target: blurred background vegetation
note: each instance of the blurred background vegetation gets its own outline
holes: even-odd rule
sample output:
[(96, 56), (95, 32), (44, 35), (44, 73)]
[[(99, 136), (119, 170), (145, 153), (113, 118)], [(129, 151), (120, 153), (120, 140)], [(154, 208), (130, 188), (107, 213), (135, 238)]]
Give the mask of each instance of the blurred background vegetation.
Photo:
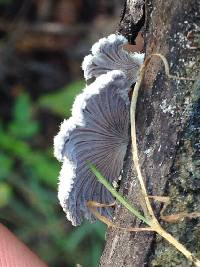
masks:
[(102, 252), (105, 239), (105, 226), (100, 223), (90, 224), (86, 223), (79, 227), (73, 227), (67, 222), (57, 199), (57, 179), (61, 165), (53, 157), (53, 137), (58, 132), (61, 121), (70, 116), (70, 110), (75, 96), (84, 87), (83, 74), (80, 68), (83, 57), (88, 54), (92, 44), (100, 38), (116, 30), (119, 20), (123, 1), (113, 0), (23, 0), (0, 0), (0, 220), (52, 267), (69, 267), (74, 266), (78, 263), (85, 267), (93, 267), (98, 266), (99, 258)]

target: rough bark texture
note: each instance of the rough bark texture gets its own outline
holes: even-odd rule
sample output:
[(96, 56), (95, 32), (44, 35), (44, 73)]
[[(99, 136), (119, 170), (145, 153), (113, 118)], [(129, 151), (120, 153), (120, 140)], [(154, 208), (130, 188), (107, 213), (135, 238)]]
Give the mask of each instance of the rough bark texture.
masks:
[[(190, 49), (192, 45), (186, 37), (191, 30), (198, 35), (196, 25), (200, 18), (200, 4), (198, 0), (147, 0), (145, 4), (146, 16), (145, 33), (146, 51), (147, 55), (158, 52), (167, 57), (172, 73), (181, 76), (196, 76), (196, 82), (169, 80), (164, 73), (161, 61), (157, 58), (153, 58), (147, 70), (144, 82), (140, 92), (137, 109), (137, 136), (139, 147), (140, 163), (147, 187), (149, 195), (170, 195), (171, 203), (167, 210), (168, 214), (185, 211), (200, 211), (200, 81), (200, 75), (197, 73), (200, 59), (198, 49)], [(152, 233), (131, 233), (117, 229), (109, 229), (107, 235), (107, 243), (101, 259), (100, 267), (131, 267), (154, 266), (168, 267), (173, 266), (192, 266), (185, 258), (164, 240)], [(165, 228), (183, 243), (200, 258), (200, 219), (186, 219), (177, 224), (162, 224)], [(120, 192), (140, 208), (140, 196), (138, 183), (134, 173), (130, 149), (128, 150)], [(140, 226), (141, 224), (138, 220), (133, 218), (125, 208), (118, 206), (115, 213), (114, 223), (126, 226)], [(154, 207), (159, 217), (160, 206), (154, 203)], [(129, 7), (127, 12), (132, 12)]]

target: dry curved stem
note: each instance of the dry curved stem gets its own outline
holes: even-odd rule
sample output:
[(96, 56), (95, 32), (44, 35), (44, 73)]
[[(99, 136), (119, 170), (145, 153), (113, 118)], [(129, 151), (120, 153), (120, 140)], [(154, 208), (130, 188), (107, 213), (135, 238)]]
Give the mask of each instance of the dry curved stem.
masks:
[(137, 174), (145, 201), (147, 209), (149, 214), (145, 214), (148, 216), (148, 215), (153, 219), (157, 220), (155, 217), (153, 210), (150, 203), (146, 188), (140, 169), (138, 153), (137, 149), (136, 132), (136, 126), (135, 119), (136, 107), (139, 89), (143, 79), (145, 73), (145, 69), (148, 64), (149, 63), (151, 58), (149, 56), (145, 61), (140, 70), (140, 73), (134, 88), (132, 98), (130, 110), (131, 124), (131, 130), (132, 146), (132, 150), (133, 160), (136, 170)]
[(151, 227), (147, 227), (141, 228), (143, 227), (138, 228), (128, 227), (122, 227), (120, 226), (115, 224), (107, 218), (106, 217), (101, 215), (96, 209), (97, 208), (102, 208), (111, 207), (115, 205), (115, 202), (110, 204), (105, 204), (99, 203), (95, 201), (88, 201), (87, 204), (87, 206), (96, 217), (97, 218), (104, 223), (109, 227), (124, 230), (130, 232), (149, 231), (154, 231)]
[(161, 214), (160, 218), (164, 221), (170, 223), (176, 223), (185, 219), (186, 218), (187, 218), (191, 219), (200, 217), (200, 212), (193, 212), (189, 213), (185, 212), (181, 212), (181, 213), (172, 214), (168, 215), (163, 215)]
[(168, 223), (176, 223), (185, 219), (186, 218), (191, 219), (200, 217), (200, 212), (190, 212), (192, 213), (185, 212), (181, 212), (167, 215), (163, 215), (163, 214), (170, 202), (170, 198), (166, 196), (148, 196), (149, 199), (152, 199), (156, 201), (164, 203), (164, 205), (160, 212), (160, 219)]
[[(175, 75), (170, 74), (169, 64), (168, 64), (167, 60), (163, 55), (158, 53), (155, 53), (151, 55), (148, 57), (151, 61), (151, 59), (154, 55), (155, 56), (159, 57), (162, 61), (164, 65), (165, 70), (165, 74), (166, 74), (168, 78), (172, 79), (179, 80), (194, 81), (195, 79), (196, 78), (182, 77)], [(147, 62), (147, 64), (146, 67), (148, 64)]]
[(190, 78), (186, 78), (174, 76), (170, 74), (169, 69), (169, 65), (166, 58), (162, 55), (158, 53), (149, 56), (146, 59), (140, 70), (140, 73), (137, 81), (135, 85), (132, 97), (130, 113), (131, 119), (131, 128), (132, 148), (133, 160), (138, 178), (144, 198), (147, 210), (146, 216), (149, 220), (149, 224), (152, 229), (153, 230), (164, 238), (170, 243), (185, 256), (188, 260), (194, 264), (194, 266), (200, 267), (200, 261), (189, 251), (176, 239), (172, 235), (168, 233), (162, 228), (154, 214), (147, 192), (143, 177), (140, 169), (138, 153), (136, 137), (136, 125), (135, 120), (137, 99), (138, 97), (138, 92), (140, 88), (145, 73), (145, 69), (149, 63), (153, 56), (158, 56), (163, 61), (165, 69), (166, 74), (169, 78), (183, 80), (191, 80)]

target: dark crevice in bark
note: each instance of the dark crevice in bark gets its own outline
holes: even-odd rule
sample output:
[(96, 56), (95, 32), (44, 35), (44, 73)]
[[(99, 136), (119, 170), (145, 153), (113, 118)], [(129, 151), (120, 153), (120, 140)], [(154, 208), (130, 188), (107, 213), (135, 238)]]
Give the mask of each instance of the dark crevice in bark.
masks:
[(126, 0), (124, 4), (124, 7), (122, 13), (121, 20), (119, 24), (118, 32), (125, 36), (128, 40), (129, 43), (134, 45), (135, 44), (135, 40), (138, 34), (141, 30), (144, 25), (145, 21), (145, 5), (143, 5), (141, 16), (139, 20), (137, 22), (133, 21), (133, 20), (130, 14), (130, 9), (129, 9), (127, 4), (127, 0)]

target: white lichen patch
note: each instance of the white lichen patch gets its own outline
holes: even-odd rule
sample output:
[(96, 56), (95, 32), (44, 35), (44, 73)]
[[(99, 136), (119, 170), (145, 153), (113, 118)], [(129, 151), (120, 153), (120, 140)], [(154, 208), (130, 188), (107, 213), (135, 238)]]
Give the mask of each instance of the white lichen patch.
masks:
[(118, 185), (117, 181), (113, 181), (112, 184), (115, 189), (119, 188), (118, 187)]
[[(122, 176), (121, 174), (118, 178), (118, 181), (121, 181), (122, 180)], [(123, 173), (123, 170), (122, 171)]]
[(144, 154), (148, 155), (146, 156), (149, 157), (152, 155), (153, 149), (152, 147), (147, 149), (144, 151)]
[(175, 106), (174, 106), (170, 104), (168, 104), (166, 99), (164, 99), (160, 105), (160, 107), (163, 113), (170, 113), (173, 117), (175, 113)]

